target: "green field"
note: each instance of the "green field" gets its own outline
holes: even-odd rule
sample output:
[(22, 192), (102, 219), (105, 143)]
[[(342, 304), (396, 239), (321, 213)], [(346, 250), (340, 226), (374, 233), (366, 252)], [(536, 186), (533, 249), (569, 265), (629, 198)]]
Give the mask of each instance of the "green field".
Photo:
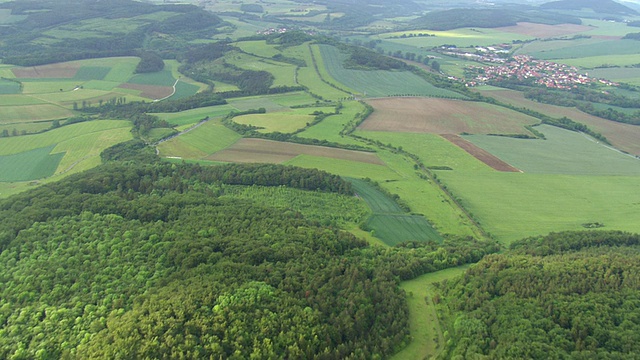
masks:
[(166, 157), (178, 157), (188, 159), (199, 159), (225, 148), (237, 141), (241, 136), (225, 127), (215, 120), (211, 120), (196, 128), (182, 135), (160, 144), (157, 147), (161, 156)]
[[(336, 83), (326, 72), (318, 50), (316, 55), (312, 54), (313, 49), (317, 49), (317, 45), (310, 45), (306, 43), (298, 46), (286, 48), (283, 52), (285, 56), (297, 58), (304, 60), (307, 66), (298, 68), (297, 77), (298, 84), (307, 87), (310, 92), (325, 99), (335, 100), (344, 98), (350, 95), (349, 93), (338, 89), (322, 81), (321, 76), (332, 83)], [(314, 65), (315, 62), (317, 69)], [(322, 72), (321, 75), (318, 71)]]
[[(378, 38), (417, 48), (423, 47), (430, 48), (446, 44), (452, 44), (458, 47), (483, 46), (487, 46), (502, 43), (510, 43), (514, 40), (528, 40), (532, 39), (531, 37), (514, 33), (504, 32), (496, 29), (484, 28), (462, 28), (448, 31), (418, 30), (386, 33), (375, 36), (371, 36), (372, 40)], [(420, 33), (434, 35), (436, 36), (416, 36)], [(407, 38), (398, 38), (405, 34)], [(415, 34), (415, 37), (409, 37), (410, 34)]]
[(10, 155), (0, 156), (0, 182), (11, 182), (30, 181), (45, 178), (53, 175), (65, 154), (61, 153), (51, 154), (55, 146), (53, 145), (46, 147), (32, 150), (16, 154)]
[(180, 80), (176, 82), (175, 88), (175, 92), (167, 100), (173, 100), (182, 99), (193, 95), (197, 93), (201, 88), (200, 86)]
[(21, 92), (21, 88), (20, 84), (14, 81), (4, 80), (6, 79), (0, 79), (0, 95), (11, 94), (18, 94)]
[(506, 162), (527, 173), (548, 174), (587, 175), (609, 175), (636, 176), (640, 175), (640, 160), (633, 156), (622, 153), (604, 145), (585, 135), (551, 126), (543, 125), (536, 128), (544, 134), (547, 140), (517, 139), (513, 138), (481, 135), (469, 135), (464, 138), (495, 155)]
[(418, 76), (408, 71), (356, 70), (347, 69), (343, 67), (343, 63), (347, 56), (334, 47), (325, 45), (320, 46), (323, 59), (328, 71), (334, 79), (338, 79), (347, 86), (368, 97), (381, 97), (403, 95), (431, 96), (440, 97), (461, 98), (462, 96), (452, 91), (437, 88)]
[(173, 86), (176, 80), (170, 70), (166, 69), (158, 72), (139, 74), (134, 75), (126, 82), (133, 84), (149, 85), (164, 86)]
[(366, 177), (378, 181), (383, 181), (389, 179), (399, 179), (398, 174), (386, 166), (371, 164), (355, 161), (337, 159), (307, 155), (300, 155), (289, 161), (285, 162), (286, 165), (300, 166), (306, 168), (315, 168), (346, 177), (362, 178)]
[(33, 122), (47, 120), (60, 119), (69, 117), (74, 114), (70, 111), (62, 107), (50, 104), (40, 104), (36, 105), (8, 106), (0, 106), (0, 124), (18, 123), (25, 122)]
[(175, 113), (155, 113), (153, 114), (168, 122), (174, 126), (183, 126), (197, 123), (206, 117), (213, 118), (224, 116), (236, 109), (229, 105), (216, 105), (218, 106), (203, 107)]
[(289, 111), (283, 111), (264, 114), (251, 114), (234, 117), (233, 121), (240, 124), (255, 126), (261, 128), (257, 131), (264, 133), (278, 132), (285, 133), (292, 133), (303, 128), (314, 121), (315, 116), (311, 113), (318, 111), (328, 113), (334, 113), (334, 107), (317, 107), (309, 108), (293, 109)]
[(584, 44), (574, 45), (572, 46), (568, 44), (561, 48), (550, 50), (534, 52), (528, 53), (532, 56), (539, 59), (548, 60), (561, 59), (582, 58), (604, 56), (633, 55), (639, 56), (640, 52), (640, 48), (636, 40), (620, 40), (614, 41), (610, 40), (608, 41), (595, 42)]
[(352, 121), (358, 113), (362, 113), (365, 111), (365, 107), (360, 102), (354, 101), (347, 101), (342, 103), (343, 107), (339, 110), (339, 114), (328, 116), (319, 123), (296, 135), (299, 137), (306, 138), (311, 138), (333, 142), (341, 144), (352, 145), (366, 146), (366, 144), (347, 136), (340, 135), (340, 133), (350, 121)]
[(253, 41), (243, 41), (231, 44), (237, 47), (243, 51), (247, 53), (262, 57), (270, 58), (282, 52), (280, 50), (276, 49), (276, 45), (267, 44), (265, 40), (257, 40)]
[(633, 85), (640, 86), (640, 68), (630, 67), (626, 67), (620, 68), (617, 67), (613, 68), (607, 68), (593, 69), (589, 70), (589, 76), (608, 79), (613, 81), (627, 83)]
[(384, 241), (387, 245), (392, 246), (405, 241), (442, 241), (441, 236), (435, 231), (431, 225), (423, 216), (407, 214), (396, 202), (367, 182), (366, 181), (351, 178), (349, 180), (352, 184), (357, 196), (362, 197), (372, 210), (373, 214), (366, 222), (366, 228), (372, 230), (372, 234)]
[(412, 340), (408, 346), (397, 353), (390, 358), (391, 360), (422, 359), (433, 358), (438, 354), (444, 344), (445, 339), (442, 332), (435, 306), (431, 298), (436, 291), (433, 284), (462, 275), (470, 266), (466, 265), (435, 272), (423, 275), (411, 280), (404, 281), (399, 285), (407, 294), (407, 301), (409, 308), (409, 323)]

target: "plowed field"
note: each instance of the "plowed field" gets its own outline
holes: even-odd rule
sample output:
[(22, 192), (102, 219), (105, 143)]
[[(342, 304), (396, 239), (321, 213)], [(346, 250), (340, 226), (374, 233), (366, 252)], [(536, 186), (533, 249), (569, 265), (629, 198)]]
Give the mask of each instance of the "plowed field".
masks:
[(508, 109), (484, 103), (467, 101), (429, 98), (382, 98), (367, 101), (376, 110), (359, 126), (360, 130), (398, 132), (446, 134), (460, 134), (464, 133), (479, 134), (530, 134), (523, 126), (540, 123), (537, 119)]
[(64, 63), (60, 63), (47, 65), (28, 67), (22, 67), (11, 69), (17, 78), (73, 78), (80, 67), (80, 63), (71, 63), (68, 62)]

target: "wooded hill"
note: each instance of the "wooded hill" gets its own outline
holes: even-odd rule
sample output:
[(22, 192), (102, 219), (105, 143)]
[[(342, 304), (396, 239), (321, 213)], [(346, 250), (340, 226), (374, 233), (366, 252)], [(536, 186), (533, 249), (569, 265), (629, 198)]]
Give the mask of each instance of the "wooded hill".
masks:
[(480, 357), (496, 358), (559, 359), (634, 359), (640, 351), (640, 236), (619, 232), (585, 232), (581, 233), (557, 233), (523, 240), (512, 244), (511, 250), (504, 254), (488, 256), (472, 268), (461, 278), (440, 285), (440, 292), (433, 301), (440, 302), (440, 308), (447, 321), (449, 340), (441, 358), (464, 359)]

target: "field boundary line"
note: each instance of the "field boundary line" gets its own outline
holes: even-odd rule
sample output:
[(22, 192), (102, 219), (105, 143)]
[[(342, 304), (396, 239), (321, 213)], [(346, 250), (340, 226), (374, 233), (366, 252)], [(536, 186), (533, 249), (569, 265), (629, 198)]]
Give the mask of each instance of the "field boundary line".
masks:
[(180, 80), (178, 77), (174, 83), (172, 87), (173, 90), (171, 94), (160, 99), (155, 99), (154, 102), (156, 102), (164, 100), (169, 98), (176, 94), (176, 85)]

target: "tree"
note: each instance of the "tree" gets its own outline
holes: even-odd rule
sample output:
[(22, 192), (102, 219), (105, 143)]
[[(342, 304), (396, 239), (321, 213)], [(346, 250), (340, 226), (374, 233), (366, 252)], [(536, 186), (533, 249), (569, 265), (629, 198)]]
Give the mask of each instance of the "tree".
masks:
[(440, 65), (438, 61), (435, 60), (431, 62), (431, 68), (435, 71), (439, 72), (440, 70)]

